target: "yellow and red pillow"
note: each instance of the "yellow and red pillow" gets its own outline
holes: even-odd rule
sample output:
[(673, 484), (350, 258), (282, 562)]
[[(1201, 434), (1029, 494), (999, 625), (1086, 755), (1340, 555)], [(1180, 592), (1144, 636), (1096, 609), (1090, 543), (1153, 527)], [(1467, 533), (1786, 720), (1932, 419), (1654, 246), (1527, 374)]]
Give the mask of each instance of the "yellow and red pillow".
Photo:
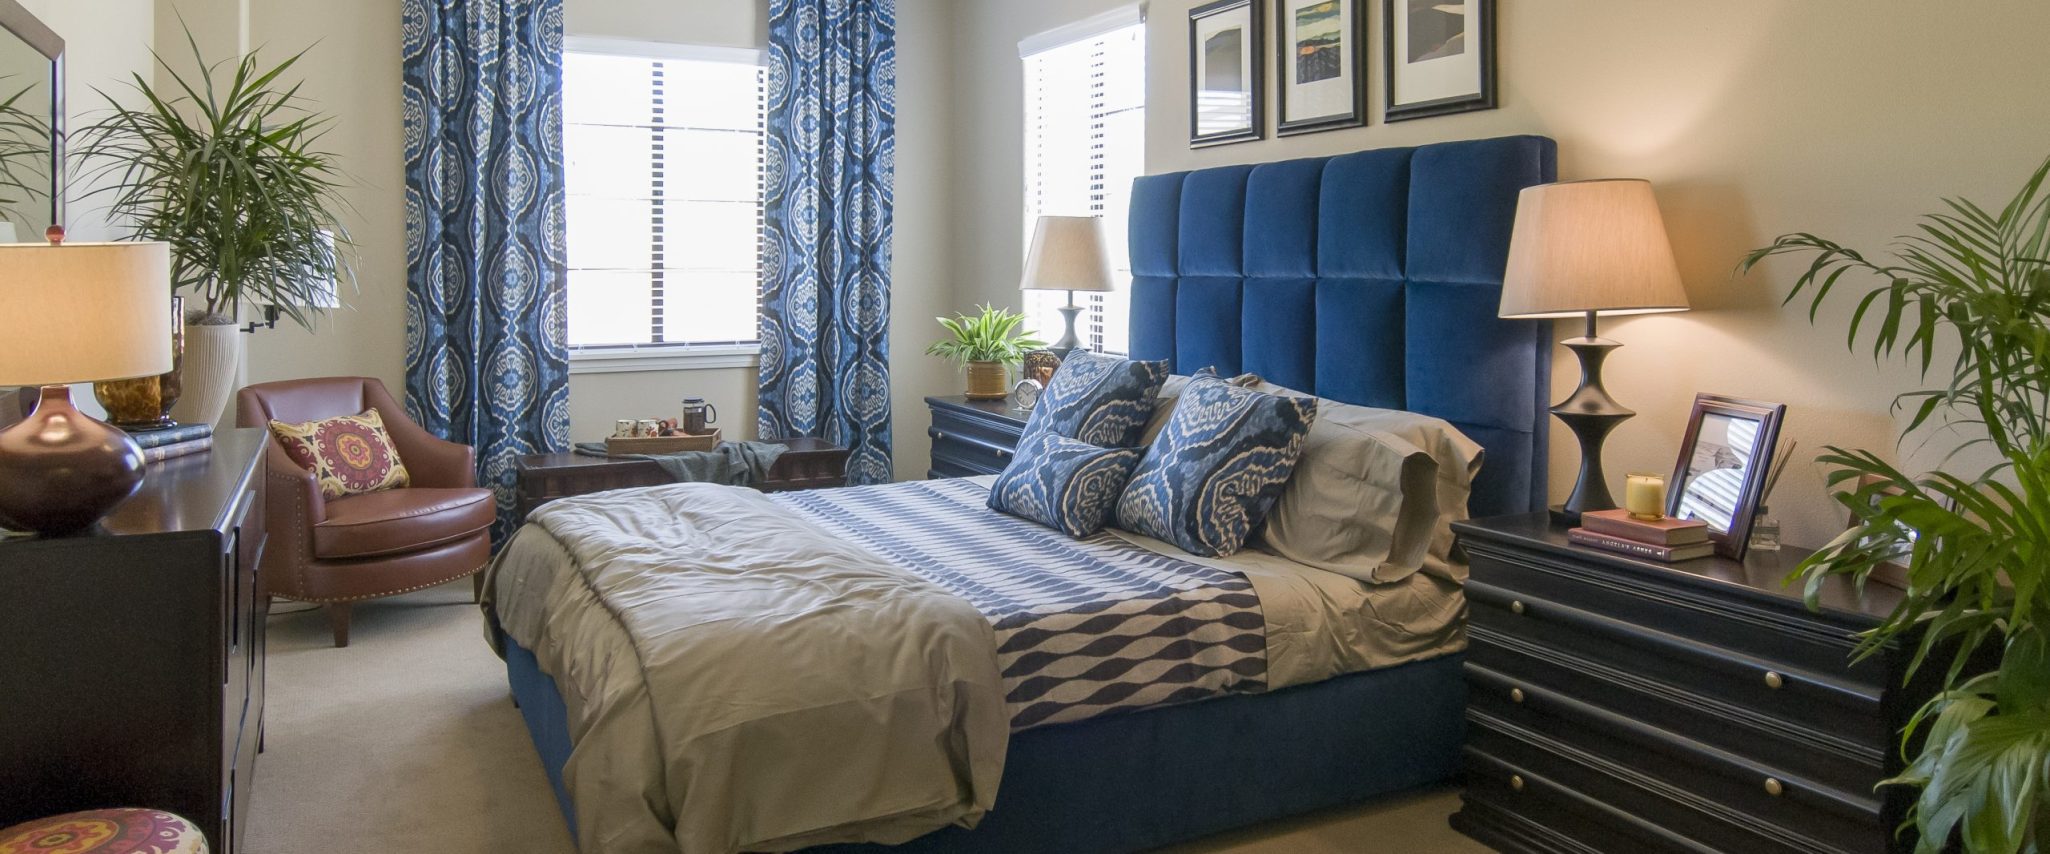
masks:
[(329, 499), (407, 487), (411, 479), (377, 410), (373, 408), (360, 414), (294, 424), (272, 420), (269, 426), (288, 456), (305, 469), (315, 473), (323, 495)]

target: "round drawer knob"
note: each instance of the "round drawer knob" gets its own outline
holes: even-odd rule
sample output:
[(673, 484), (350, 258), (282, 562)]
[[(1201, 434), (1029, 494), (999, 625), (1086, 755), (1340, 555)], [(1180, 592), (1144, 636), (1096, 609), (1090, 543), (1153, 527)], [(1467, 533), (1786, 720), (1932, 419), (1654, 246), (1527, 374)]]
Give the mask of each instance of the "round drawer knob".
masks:
[(1519, 600), (1513, 600), (1510, 604), (1510, 610), (1517, 615), (1523, 615), (1525, 612), (1525, 605)]
[(1525, 781), (1521, 776), (1512, 774), (1509, 780), (1510, 787), (1513, 791), (1520, 792), (1524, 790), (1525, 786)]
[(1768, 777), (1764, 781), (1763, 787), (1766, 793), (1771, 796), (1776, 797), (1783, 795), (1784, 791), (1784, 785), (1777, 779)]
[(939, 431), (935, 430), (932, 435), (935, 440), (944, 441), (948, 439), (948, 434), (943, 431)]
[(1767, 671), (1763, 677), (1764, 683), (1769, 689), (1776, 690), (1781, 689), (1785, 683), (1784, 679), (1779, 673), (1772, 671)]
[(1512, 702), (1520, 704), (1525, 701), (1525, 693), (1519, 688), (1512, 688), (1509, 695)]

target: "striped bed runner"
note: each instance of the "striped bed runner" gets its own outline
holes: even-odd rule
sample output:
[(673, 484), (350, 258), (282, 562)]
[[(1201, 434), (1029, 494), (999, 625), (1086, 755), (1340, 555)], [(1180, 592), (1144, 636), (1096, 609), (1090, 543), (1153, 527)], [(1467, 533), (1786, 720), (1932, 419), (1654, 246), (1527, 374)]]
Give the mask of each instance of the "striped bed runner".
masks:
[(1077, 541), (1047, 527), (986, 509), (987, 489), (959, 479), (775, 494), (773, 499), (829, 531), (970, 601), (994, 626), (1013, 730), (1086, 719), (1098, 715), (1266, 689), (1265, 624), (1256, 593), (1242, 575), (1151, 552), (1106, 532)]

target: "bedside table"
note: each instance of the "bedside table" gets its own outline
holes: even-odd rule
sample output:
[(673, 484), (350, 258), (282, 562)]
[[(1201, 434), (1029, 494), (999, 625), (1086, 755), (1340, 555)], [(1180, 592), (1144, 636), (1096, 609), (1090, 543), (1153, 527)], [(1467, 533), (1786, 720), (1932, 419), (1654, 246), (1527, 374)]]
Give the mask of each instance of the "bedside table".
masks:
[(928, 433), (932, 440), (931, 462), (927, 478), (962, 477), (1001, 473), (1013, 457), (1029, 413), (1017, 411), (1011, 400), (970, 400), (962, 395), (925, 397), (931, 412), (932, 423)]
[(1902, 597), (1898, 591), (1873, 583), (1862, 595), (1838, 578), (1823, 588), (1821, 612), (1805, 609), (1799, 589), (1780, 585), (1807, 551), (1754, 552), (1742, 563), (1714, 557), (1667, 564), (1576, 546), (1543, 512), (1458, 523), (1452, 526), (1470, 559), (1467, 741), (1462, 762), (1467, 787), (1453, 827), (1500, 850), (1519, 852), (1617, 851), (1866, 852), (1912, 850), (1913, 842), (1893, 839), (1908, 802), (1905, 789), (1875, 792), (1874, 785), (1902, 768), (1896, 733), (1940, 680), (1942, 665), (1925, 667), (1914, 685), (1901, 686), (1911, 651), (1892, 646), (1853, 664), (1854, 634), (1874, 626)]
[[(603, 458), (569, 452), (523, 456), (516, 461), (517, 511), (522, 521), (536, 507), (555, 499), (615, 489), (673, 484), (674, 480), (656, 463), (649, 460)], [(771, 492), (844, 486), (848, 450), (819, 438), (803, 437), (776, 441), (790, 448), (778, 457), (763, 481), (754, 485), (760, 491)]]

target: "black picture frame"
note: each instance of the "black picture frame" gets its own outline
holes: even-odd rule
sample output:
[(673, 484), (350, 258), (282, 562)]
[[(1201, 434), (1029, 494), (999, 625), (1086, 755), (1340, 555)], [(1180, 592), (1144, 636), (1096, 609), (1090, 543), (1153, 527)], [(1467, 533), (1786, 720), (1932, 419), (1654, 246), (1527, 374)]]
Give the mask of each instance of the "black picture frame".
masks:
[[(1726, 529), (1719, 530), (1715, 520), (1705, 518), (1717, 555), (1741, 561), (1748, 547), (1751, 529), (1777, 446), (1780, 429), (1786, 413), (1785, 405), (1703, 393), (1696, 396), (1669, 486), (1667, 515), (1681, 519), (1702, 518), (1687, 508), (1690, 480), (1694, 475), (1693, 461), (1701, 439), (1704, 420), (1716, 416), (1758, 424), (1751, 443), (1752, 456), (1742, 468), (1730, 508), (1730, 522)], [(1727, 494), (1725, 483), (1717, 492)]]
[(1383, 0), (1384, 94), (1384, 122), (1388, 123), (1497, 108), (1496, 17), (1496, 0), (1465, 0), (1480, 20), (1468, 30), (1476, 35), (1479, 64), (1479, 79), (1476, 93), (1398, 105), (1396, 88), (1398, 81), (1396, 3), (1411, 0)]
[[(1264, 61), (1266, 38), (1261, 11), (1261, 0), (1219, 0), (1192, 9), (1189, 13), (1189, 50), (1188, 95), (1190, 148), (1205, 147), (1264, 139), (1265, 103)], [(1199, 44), (1198, 27), (1206, 18), (1244, 11), (1246, 40), (1242, 47), (1249, 71), (1244, 82), (1248, 85), (1249, 113), (1247, 127), (1203, 133), (1199, 100), (1203, 45)]]
[[(1276, 136), (1288, 136), (1364, 126), (1368, 123), (1367, 90), (1368, 64), (1365, 59), (1368, 34), (1367, 15), (1361, 7), (1365, 0), (1275, 0), (1274, 30), (1275, 34), (1275, 66), (1277, 115)], [(1340, 60), (1353, 74), (1350, 112), (1293, 119), (1289, 118), (1288, 94), (1290, 87), (1289, 64), (1297, 59), (1297, 52), (1288, 42), (1289, 16), (1299, 8), (1317, 2), (1333, 2), (1350, 11), (1351, 27), (1345, 31), (1344, 57)]]

